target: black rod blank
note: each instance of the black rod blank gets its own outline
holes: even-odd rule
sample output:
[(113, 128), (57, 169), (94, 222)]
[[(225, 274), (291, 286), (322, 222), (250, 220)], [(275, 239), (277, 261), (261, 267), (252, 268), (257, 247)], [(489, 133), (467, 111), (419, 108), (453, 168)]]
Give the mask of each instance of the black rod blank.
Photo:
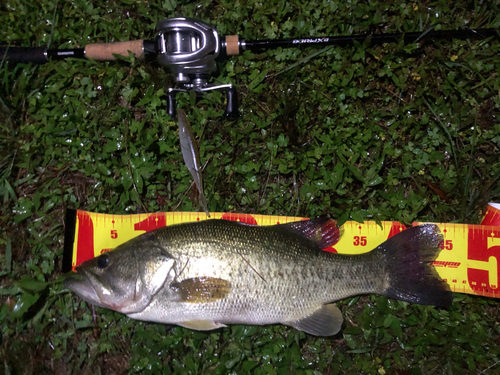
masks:
[(21, 63), (32, 63), (41, 64), (45, 63), (49, 60), (63, 60), (70, 57), (77, 58), (85, 58), (84, 49), (48, 49), (45, 47), (0, 47), (0, 60), (1, 62), (4, 58), (12, 62)]
[(243, 50), (251, 50), (253, 51), (267, 49), (272, 49), (280, 47), (287, 48), (302, 46), (326, 46), (330, 45), (345, 46), (351, 45), (355, 42), (364, 43), (368, 38), (371, 45), (378, 45), (388, 43), (396, 42), (403, 38), (405, 44), (414, 43), (422, 39), (469, 39), (484, 39), (490, 37), (500, 37), (498, 29), (491, 28), (489, 29), (474, 29), (452, 30), (431, 30), (427, 32), (390, 33), (342, 36), (301, 38), (258, 40), (240, 42)]

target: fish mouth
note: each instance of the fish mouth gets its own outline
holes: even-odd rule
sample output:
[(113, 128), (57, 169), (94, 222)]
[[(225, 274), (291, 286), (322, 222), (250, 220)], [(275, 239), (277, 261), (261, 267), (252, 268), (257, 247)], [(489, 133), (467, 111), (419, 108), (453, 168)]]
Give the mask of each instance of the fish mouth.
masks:
[(79, 273), (72, 273), (64, 280), (63, 285), (79, 296), (79, 297), (88, 302), (99, 307), (104, 307), (101, 302), (99, 297), (90, 279), (85, 271), (79, 270)]

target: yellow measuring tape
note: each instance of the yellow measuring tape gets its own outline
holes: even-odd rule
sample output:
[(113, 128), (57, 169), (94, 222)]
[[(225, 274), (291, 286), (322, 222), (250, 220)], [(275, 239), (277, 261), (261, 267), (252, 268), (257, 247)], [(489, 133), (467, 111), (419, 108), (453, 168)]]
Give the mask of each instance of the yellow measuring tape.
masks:
[[(452, 291), (500, 298), (500, 204), (493, 203), (488, 205), (481, 225), (437, 223), (444, 237), (443, 250), (433, 264), (441, 277), (449, 284)], [(66, 217), (65, 251), (62, 268), (66, 271), (74, 268), (85, 261), (101, 254), (145, 232), (164, 226), (189, 222), (207, 220), (205, 213), (175, 212), (126, 215), (102, 214), (77, 210), (68, 210)], [(343, 226), (344, 233), (339, 242), (326, 250), (346, 254), (358, 254), (370, 251), (389, 238), (407, 228), (398, 222), (384, 222), (380, 225), (374, 222), (360, 223), (348, 220)], [(272, 225), (308, 219), (297, 217), (239, 214), (228, 213), (211, 213), (211, 218), (232, 220), (257, 225)], [(423, 223), (413, 223), (418, 225)]]

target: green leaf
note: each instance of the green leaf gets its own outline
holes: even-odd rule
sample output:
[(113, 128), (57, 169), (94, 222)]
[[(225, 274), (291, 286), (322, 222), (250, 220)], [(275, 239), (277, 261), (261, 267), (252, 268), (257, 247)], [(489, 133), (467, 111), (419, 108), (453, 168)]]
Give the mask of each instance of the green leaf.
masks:
[(107, 153), (111, 153), (116, 151), (119, 149), (118, 142), (115, 140), (111, 140), (107, 142), (103, 149), (103, 152)]
[(16, 303), (11, 313), (12, 317), (16, 319), (20, 318), (27, 312), (29, 308), (37, 302), (40, 296), (39, 294), (33, 294), (23, 293), (19, 298)]
[(21, 280), (15, 282), (14, 285), (21, 289), (22, 290), (29, 293), (34, 293), (39, 292), (45, 289), (48, 285), (48, 283), (43, 281), (40, 281), (31, 277), (26, 276), (22, 276)]
[(21, 290), (19, 287), (15, 286), (12, 287), (8, 288), (6, 288), (0, 287), (0, 295), (15, 295), (21, 292)]
[(249, 360), (247, 360), (242, 363), (242, 369), (245, 371), (250, 371), (256, 367), (259, 363), (260, 362)]
[(8, 237), (7, 242), (5, 248), (5, 259), (6, 269), (7, 273), (11, 273), (12, 269), (12, 250), (11, 239), (9, 238)]

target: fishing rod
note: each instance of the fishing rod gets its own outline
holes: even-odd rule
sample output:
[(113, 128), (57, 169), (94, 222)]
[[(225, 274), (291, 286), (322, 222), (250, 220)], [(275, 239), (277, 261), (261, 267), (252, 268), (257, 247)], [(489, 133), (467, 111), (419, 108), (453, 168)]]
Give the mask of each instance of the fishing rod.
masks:
[(48, 49), (44, 47), (0, 47), (0, 61), (6, 59), (11, 62), (44, 64), (50, 60), (63, 60), (69, 58), (85, 58), (103, 61), (116, 60), (116, 55), (127, 56), (130, 51), (139, 58), (151, 57), (156, 58), (161, 66), (169, 68), (180, 88), (168, 88), (168, 112), (173, 118), (176, 114), (176, 93), (194, 91), (198, 94), (214, 90), (225, 90), (227, 99), (225, 117), (237, 116), (238, 104), (236, 88), (231, 84), (211, 85), (209, 81), (216, 68), (216, 58), (237, 55), (245, 51), (259, 51), (278, 48), (290, 48), (302, 46), (347, 46), (367, 41), (372, 45), (396, 42), (402, 39), (406, 45), (425, 39), (482, 39), (500, 36), (498, 28), (450, 30), (429, 30), (422, 32), (367, 34), (360, 35), (258, 40), (245, 40), (236, 35), (221, 36), (213, 26), (197, 19), (180, 17), (162, 20), (157, 24), (155, 40), (140, 40), (112, 43), (87, 44), (84, 48), (72, 49)]

